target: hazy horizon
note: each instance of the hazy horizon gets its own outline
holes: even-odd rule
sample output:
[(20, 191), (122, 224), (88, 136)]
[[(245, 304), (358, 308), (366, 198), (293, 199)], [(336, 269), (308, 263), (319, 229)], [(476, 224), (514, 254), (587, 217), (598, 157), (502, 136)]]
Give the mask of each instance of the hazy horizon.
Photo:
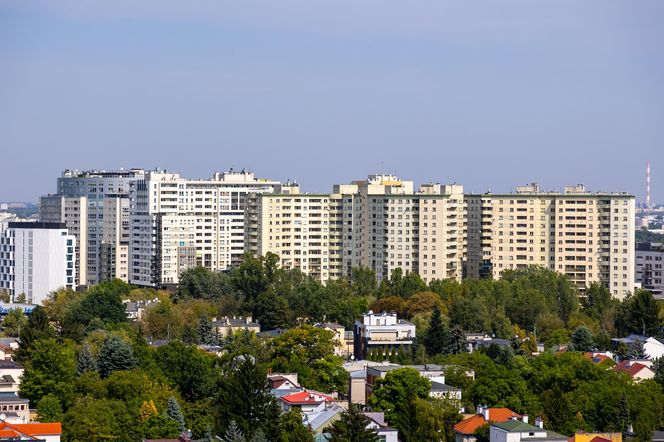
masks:
[(306, 2), (302, 0), (229, 3), (207, 0), (194, 3), (163, 0), (93, 3), (76, 0), (52, 2), (0, 2), (0, 145), (3, 167), (0, 176), (0, 201), (36, 201), (40, 195), (56, 192), (56, 179), (64, 169), (166, 168), (191, 178), (209, 178), (214, 171), (248, 168), (260, 177), (297, 180), (305, 191), (329, 191), (332, 185), (364, 178), (370, 173), (389, 172), (416, 182), (459, 182), (470, 192), (505, 192), (532, 181), (550, 190), (581, 182), (594, 191), (627, 191), (644, 200), (646, 160), (651, 162), (652, 200), (664, 204), (664, 26), (664, 3), (657, 1), (507, 1), (492, 3), (425, 1), (415, 4), (387, 1)]

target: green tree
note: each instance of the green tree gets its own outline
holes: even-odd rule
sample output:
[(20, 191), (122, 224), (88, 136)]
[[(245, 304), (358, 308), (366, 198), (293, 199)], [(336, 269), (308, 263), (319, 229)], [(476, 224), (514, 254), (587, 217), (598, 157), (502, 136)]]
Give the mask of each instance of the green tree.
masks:
[(420, 441), (437, 441), (452, 442), (456, 439), (453, 427), (461, 418), (458, 409), (458, 405), (452, 401), (441, 399), (426, 399), (416, 398), (413, 402), (416, 414), (416, 421), (415, 440)]
[(54, 394), (47, 394), (40, 399), (37, 405), (38, 420), (41, 422), (62, 422), (63, 410), (59, 399)]
[(429, 326), (423, 340), (427, 353), (431, 356), (443, 353), (444, 350), (449, 339), (449, 333), (446, 327), (442, 322), (440, 309), (436, 306), (433, 310), (429, 324)]
[(585, 290), (584, 296), (580, 299), (583, 310), (583, 312), (592, 318), (598, 320), (600, 320), (609, 309), (611, 309), (615, 302), (608, 288), (602, 284), (594, 282)]
[(137, 361), (134, 356), (132, 347), (117, 336), (108, 336), (100, 350), (98, 364), (99, 372), (102, 378), (106, 378), (113, 372), (119, 370), (130, 370), (136, 367)]
[(398, 415), (398, 408), (405, 409), (411, 400), (418, 397), (423, 399), (428, 397), (432, 383), (427, 379), (421, 376), (417, 370), (409, 367), (405, 367), (389, 371), (383, 379), (379, 379), (375, 384), (372, 396), (368, 399), (368, 404), (377, 409), (385, 412), (385, 416), (389, 422), (396, 422)]
[(450, 332), (449, 341), (446, 350), (447, 354), (456, 354), (468, 352), (468, 343), (465, 336), (463, 329), (459, 326), (454, 326)]
[(351, 274), (351, 286), (356, 296), (370, 296), (375, 294), (377, 286), (377, 281), (375, 272), (371, 269), (367, 267), (357, 267), (352, 269)]
[(21, 329), (24, 329), (28, 324), (28, 318), (26, 317), (21, 309), (11, 309), (2, 321), (2, 327), (5, 334), (10, 337), (19, 337)]
[(224, 435), (222, 439), (225, 442), (246, 442), (247, 440), (244, 435), (240, 428), (239, 428), (233, 419), (229, 424)]
[(573, 350), (576, 351), (585, 352), (592, 351), (594, 347), (594, 343), (592, 333), (586, 326), (580, 326), (572, 333), (571, 337), (571, 341), (573, 346)]
[(20, 362), (25, 361), (29, 356), (33, 343), (38, 340), (50, 338), (55, 336), (54, 330), (51, 327), (47, 316), (43, 307), (39, 306), (36, 306), (29, 317), (27, 327), (21, 329), (20, 338), (20, 342), (21, 344), (16, 354), (16, 359)]
[(23, 304), (27, 302), (27, 298), (25, 293), (23, 292), (22, 292), (15, 296), (14, 302), (16, 303)]
[(179, 403), (175, 397), (172, 396), (168, 399), (165, 412), (167, 417), (171, 419), (177, 423), (180, 432), (184, 432), (186, 429), (184, 416)]
[(73, 387), (75, 375), (75, 366), (73, 350), (69, 346), (59, 342), (52, 338), (33, 341), (29, 359), (24, 362), (25, 370), (21, 379), (20, 390), (20, 396), (29, 399), (33, 404), (38, 404), (42, 397), (51, 394), (59, 398), (65, 407), (73, 398)]
[(197, 401), (205, 398), (210, 395), (214, 378), (213, 374), (211, 357), (195, 347), (186, 345), (180, 342), (173, 341), (165, 345), (160, 346), (157, 350), (155, 356), (155, 360), (158, 366), (167, 378), (177, 386), (183, 398), (189, 401)]
[(620, 306), (616, 319), (616, 327), (621, 335), (625, 335), (630, 333), (634, 333), (649, 336), (656, 334), (661, 324), (659, 317), (659, 307), (652, 294), (648, 291), (639, 289), (632, 295), (625, 298)]
[(341, 418), (333, 423), (329, 430), (331, 437), (328, 441), (333, 442), (376, 442), (378, 439), (378, 435), (374, 428), (366, 428), (370, 421), (366, 416), (362, 414), (357, 405), (350, 404), (348, 411), (342, 413)]
[(291, 314), (289, 305), (284, 297), (276, 294), (271, 290), (260, 293), (257, 297), (254, 304), (253, 315), (261, 326), (262, 330), (284, 329), (289, 327), (291, 322), (290, 319)]
[(86, 372), (91, 371), (97, 371), (98, 368), (96, 360), (93, 355), (89, 344), (84, 344), (78, 354), (76, 372), (79, 376)]
[(278, 429), (279, 434), (278, 439), (279, 442), (313, 442), (314, 440), (310, 429), (303, 424), (301, 412), (297, 409), (291, 409), (291, 411), (280, 416), (279, 420)]
[(67, 411), (63, 420), (63, 441), (84, 441), (99, 442), (119, 439), (123, 436), (123, 440), (139, 440), (139, 436), (134, 434), (135, 422), (131, 417), (124, 403), (120, 401), (105, 399), (98, 399), (88, 396), (77, 399), (73, 406)]
[(660, 386), (664, 387), (664, 357), (659, 357), (652, 360), (652, 369), (655, 373), (654, 379)]
[(234, 358), (224, 369), (223, 376), (219, 378), (217, 390), (218, 394), (215, 400), (218, 411), (218, 416), (222, 428), (230, 425), (231, 421), (235, 422), (244, 435), (251, 438), (258, 429), (262, 429), (269, 434), (270, 426), (275, 425), (279, 415), (279, 409), (274, 398), (271, 394), (265, 370), (257, 365), (253, 357), (244, 355)]
[(216, 330), (208, 317), (203, 314), (199, 319), (197, 330), (197, 340), (199, 344), (212, 345), (218, 345), (218, 336)]
[(4, 289), (0, 289), (0, 302), (6, 303), (10, 303), (11, 301), (10, 296), (8, 291)]

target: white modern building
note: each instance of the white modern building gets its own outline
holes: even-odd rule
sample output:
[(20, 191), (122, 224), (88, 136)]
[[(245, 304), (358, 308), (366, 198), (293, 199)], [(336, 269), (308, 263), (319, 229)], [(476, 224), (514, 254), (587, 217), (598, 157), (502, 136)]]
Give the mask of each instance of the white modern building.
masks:
[(379, 314), (370, 311), (356, 321), (354, 328), (354, 357), (359, 360), (366, 359), (368, 353), (372, 351), (379, 351), (386, 355), (393, 351), (397, 351), (404, 347), (412, 345), (416, 336), (416, 330), (415, 325), (407, 321), (398, 319), (396, 313), (388, 313), (384, 312)]
[(7, 228), (0, 234), (0, 288), (8, 291), (13, 300), (20, 294), (25, 294), (27, 302), (31, 304), (41, 304), (52, 291), (62, 288), (76, 289), (75, 250), (76, 237), (68, 233), (64, 223), (50, 223), (36, 222), (22, 223), (9, 223)]
[(136, 180), (131, 192), (129, 259), (129, 281), (133, 284), (145, 286), (158, 286), (178, 284), (180, 272), (199, 265), (214, 271), (225, 270), (240, 263), (245, 249), (245, 212), (249, 193), (280, 192), (281, 184), (277, 181), (256, 178), (253, 173), (245, 171), (232, 171), (216, 174), (209, 180), (189, 180), (176, 173), (160, 171), (147, 172), (143, 178)]

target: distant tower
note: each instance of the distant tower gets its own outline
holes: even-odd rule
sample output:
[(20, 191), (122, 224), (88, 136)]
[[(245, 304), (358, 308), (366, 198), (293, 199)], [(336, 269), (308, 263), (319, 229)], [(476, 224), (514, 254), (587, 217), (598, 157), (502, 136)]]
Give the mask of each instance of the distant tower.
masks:
[(646, 197), (645, 208), (650, 210), (651, 206), (650, 183), (650, 164), (651, 163), (647, 162), (646, 173)]

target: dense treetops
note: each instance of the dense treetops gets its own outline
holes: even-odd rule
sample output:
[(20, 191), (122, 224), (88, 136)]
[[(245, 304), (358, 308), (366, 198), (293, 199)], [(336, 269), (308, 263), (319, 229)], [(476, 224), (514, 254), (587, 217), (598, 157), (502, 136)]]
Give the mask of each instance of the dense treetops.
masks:
[[(355, 268), (352, 277), (323, 285), (297, 271), (278, 268), (276, 257), (269, 255), (261, 259), (248, 256), (238, 268), (226, 273), (213, 273), (199, 267), (183, 273), (181, 286), (173, 293), (134, 288), (119, 281), (104, 282), (83, 292), (58, 291), (26, 320), (15, 313), (4, 327), (5, 334), (20, 334), (21, 348), (16, 357), (26, 366), (20, 393), (31, 400), (43, 420), (63, 420), (63, 441), (117, 440), (136, 441), (150, 437), (175, 437), (184, 426), (200, 439), (216, 434), (248, 441), (270, 440), (285, 441), (312, 440), (297, 413), (282, 414), (266, 383), (266, 371), (297, 372), (302, 386), (325, 392), (346, 393), (348, 376), (335, 352), (333, 333), (312, 325), (324, 321), (336, 321), (348, 328), (365, 310), (392, 310), (417, 325), (417, 344), (388, 355), (371, 355), (378, 360), (388, 358), (404, 364), (435, 362), (446, 365), (446, 382), (464, 389), (462, 401), (468, 408), (478, 404), (509, 407), (518, 412), (543, 417), (548, 428), (568, 434), (578, 429), (611, 431), (623, 429), (629, 422), (643, 441), (653, 429), (664, 424), (664, 362), (655, 361), (656, 380), (638, 384), (601, 364), (595, 365), (575, 352), (531, 356), (540, 341), (550, 349), (562, 343), (577, 351), (608, 348), (611, 337), (634, 333), (659, 334), (662, 326), (661, 307), (648, 292), (638, 291), (623, 302), (615, 301), (604, 287), (593, 284), (582, 298), (564, 276), (537, 267), (507, 272), (502, 280), (434, 281), (426, 285), (417, 275), (398, 272), (378, 285), (371, 270)], [(408, 369), (392, 371), (378, 385), (368, 405), (383, 411), (404, 440), (454, 439), (452, 425), (460, 419), (455, 404), (429, 399), (427, 380)], [(262, 339), (246, 331), (221, 339), (210, 321), (223, 316), (251, 316), (265, 329), (289, 329), (275, 339)], [(511, 341), (511, 346), (495, 346), (468, 355), (464, 332), (482, 332)], [(122, 300), (153, 300), (140, 322), (128, 322)], [(335, 429), (336, 441), (360, 427), (362, 419), (352, 410)], [(207, 354), (197, 348), (196, 343), (219, 345), (220, 355)], [(623, 357), (640, 353), (638, 348), (625, 348)], [(465, 375), (470, 368), (476, 373), (475, 381)], [(168, 340), (152, 347), (147, 341)]]

